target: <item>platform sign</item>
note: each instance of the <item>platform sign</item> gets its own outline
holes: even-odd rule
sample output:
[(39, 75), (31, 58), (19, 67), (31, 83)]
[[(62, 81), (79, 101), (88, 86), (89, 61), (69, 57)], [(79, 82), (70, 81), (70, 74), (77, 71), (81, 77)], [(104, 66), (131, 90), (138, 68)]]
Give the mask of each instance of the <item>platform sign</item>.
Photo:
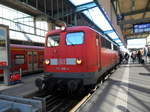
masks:
[(8, 51), (9, 51), (8, 48), (9, 50), (8, 45), (9, 47), (8, 42), (8, 26), (0, 25), (0, 68), (8, 67), (9, 60), (8, 56), (9, 58), (8, 54), (9, 56)]

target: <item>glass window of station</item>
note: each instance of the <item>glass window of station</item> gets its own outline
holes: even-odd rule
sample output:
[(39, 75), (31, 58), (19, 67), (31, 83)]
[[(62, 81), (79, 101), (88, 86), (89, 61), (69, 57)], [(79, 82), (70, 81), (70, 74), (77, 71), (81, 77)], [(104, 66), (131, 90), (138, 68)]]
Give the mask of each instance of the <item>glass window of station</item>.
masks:
[[(28, 39), (29, 39), (34, 35), (38, 37), (44, 37), (48, 30), (48, 26), (47, 21), (42, 21), (38, 20), (32, 16), (27, 14), (14, 9), (8, 7), (1, 4), (0, 5), (0, 24), (8, 25), (10, 30), (10, 39), (20, 40), (22, 39), (24, 41), (28, 41)], [(22, 34), (22, 35), (20, 34), (21, 32)], [(19, 35), (21, 36), (18, 36)]]

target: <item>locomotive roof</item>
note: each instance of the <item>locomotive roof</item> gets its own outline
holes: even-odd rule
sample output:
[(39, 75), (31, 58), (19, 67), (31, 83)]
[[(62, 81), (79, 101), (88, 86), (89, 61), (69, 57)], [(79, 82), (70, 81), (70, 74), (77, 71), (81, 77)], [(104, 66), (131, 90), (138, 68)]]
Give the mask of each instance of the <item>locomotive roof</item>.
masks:
[[(117, 46), (117, 44), (111, 40), (106, 36), (100, 32), (97, 31), (88, 26), (75, 26), (71, 27), (68, 27), (64, 30), (67, 31), (65, 30), (70, 31), (77, 30), (88, 29), (89, 31), (89, 29), (97, 33), (102, 36), (102, 37), (106, 39), (110, 42)], [(53, 30), (48, 32), (47, 35), (55, 33), (59, 33), (63, 31), (59, 29), (56, 30)]]
[[(66, 29), (64, 31), (68, 30), (66, 31), (70, 30), (69, 31), (75, 30), (86, 29), (90, 29), (94, 31), (93, 29), (88, 26), (75, 26), (71, 27), (66, 27)], [(63, 31), (59, 29), (57, 29), (55, 30), (50, 31), (47, 33), (57, 33), (58, 31), (58, 33)]]

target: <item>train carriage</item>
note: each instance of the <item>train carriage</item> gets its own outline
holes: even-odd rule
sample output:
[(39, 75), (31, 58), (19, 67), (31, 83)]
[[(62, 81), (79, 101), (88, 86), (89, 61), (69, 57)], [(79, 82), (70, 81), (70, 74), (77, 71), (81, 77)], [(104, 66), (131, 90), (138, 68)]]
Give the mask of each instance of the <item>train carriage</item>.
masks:
[(44, 52), (44, 56), (45, 62), (44, 66), (45, 76), (43, 81), (37, 80), (36, 83), (39, 88), (43, 87), (42, 84), (47, 89), (53, 90), (53, 88), (68, 88), (68, 89), (73, 91), (77, 89), (82, 86), (84, 86), (95, 85), (100, 77), (101, 77), (103, 73), (117, 65), (119, 62), (119, 58), (116, 45), (107, 39), (103, 37), (104, 36), (94, 30), (86, 26), (78, 26), (76, 27), (71, 27), (67, 28), (64, 30), (55, 30), (47, 33), (46, 38), (46, 42)]
[[(21, 70), (20, 69), (22, 70), (23, 74), (25, 74), (33, 72), (38, 72), (43, 71), (43, 67), (44, 53), (44, 47), (36, 46), (22, 45), (14, 44), (10, 44), (10, 63), (11, 61), (10, 73), (17, 73)], [(2, 78), (3, 74), (3, 70), (0, 70), (0, 75)]]

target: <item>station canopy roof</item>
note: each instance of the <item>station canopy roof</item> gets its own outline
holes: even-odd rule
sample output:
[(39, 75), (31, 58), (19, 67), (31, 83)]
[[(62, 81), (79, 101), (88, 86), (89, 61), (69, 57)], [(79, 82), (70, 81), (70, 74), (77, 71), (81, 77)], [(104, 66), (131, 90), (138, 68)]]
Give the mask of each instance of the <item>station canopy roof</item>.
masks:
[(122, 31), (125, 38), (128, 39), (146, 38), (150, 33), (150, 0), (112, 0), (112, 3), (115, 9), (117, 15), (120, 16), (120, 20), (118, 22), (122, 27)]
[(94, 1), (95, 0), (77, 0), (79, 1), (75, 0), (69, 0), (70, 2), (78, 8), (82, 7), (80, 6), (84, 7), (84, 6), (88, 7), (88, 5), (95, 4), (95, 7), (90, 8), (84, 11), (83, 10), (83, 14), (84, 14), (96, 25), (102, 30), (104, 34), (108, 35), (111, 39), (119, 45), (122, 46), (123, 44), (120, 39), (118, 35), (112, 25), (107, 16), (108, 15), (106, 15), (104, 10), (98, 6), (97, 5)]

